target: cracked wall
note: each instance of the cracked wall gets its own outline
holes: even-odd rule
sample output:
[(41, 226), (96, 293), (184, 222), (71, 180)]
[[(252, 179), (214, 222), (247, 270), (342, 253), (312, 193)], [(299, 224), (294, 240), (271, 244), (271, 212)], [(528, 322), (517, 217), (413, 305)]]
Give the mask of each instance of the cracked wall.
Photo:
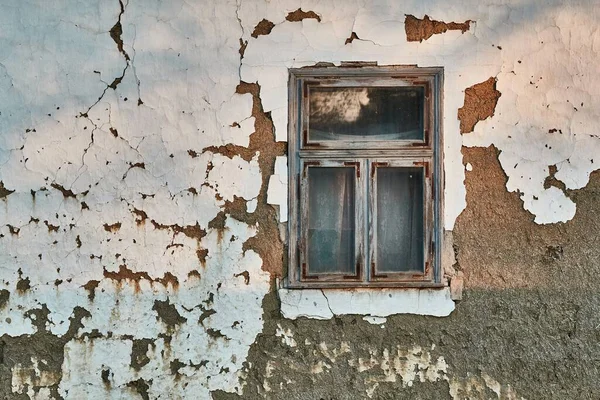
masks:
[[(600, 44), (599, 11), (588, 2), (444, 2), (276, 1), (115, 1), (85, 4), (24, 2), (3, 4), (0, 70), (0, 396), (7, 399), (155, 398), (354, 398), (596, 398), (598, 323), (596, 225), (598, 194), (599, 90), (595, 72)], [(365, 316), (333, 296), (311, 302), (326, 320), (308, 320), (299, 303), (279, 304), (274, 284), (285, 272), (285, 238), (281, 238), (287, 216), (287, 68), (346, 61), (377, 61), (379, 65), (444, 66), (444, 113), (445, 228), (455, 244), (445, 243), (452, 271), (464, 277), (465, 293), (461, 303), (445, 302), (444, 318), (403, 315), (375, 295), (379, 309)], [(491, 90), (480, 90), (485, 82), (496, 84)]]
[[(268, 234), (270, 223), (277, 233), (276, 218), (265, 211), (266, 184), (275, 159), (271, 152), (258, 150), (268, 147), (269, 139), (256, 134), (269, 118), (260, 112), (259, 86), (240, 82), (238, 44), (241, 33), (234, 4), (228, 5), (115, 1), (78, 7), (58, 2), (41, 13), (37, 4), (5, 4), (2, 23), (11, 34), (4, 38), (0, 71), (3, 96), (0, 103), (2, 204), (0, 236), (1, 256), (1, 397), (60, 398), (171, 398), (171, 392), (181, 396), (208, 397), (211, 390), (241, 391), (240, 370), (251, 343), (262, 328), (262, 297), (268, 292), (271, 278), (262, 268), (265, 260), (282, 260), (254, 242)], [(233, 146), (233, 154), (221, 150), (223, 146)], [(258, 215), (253, 221), (245, 213)]]

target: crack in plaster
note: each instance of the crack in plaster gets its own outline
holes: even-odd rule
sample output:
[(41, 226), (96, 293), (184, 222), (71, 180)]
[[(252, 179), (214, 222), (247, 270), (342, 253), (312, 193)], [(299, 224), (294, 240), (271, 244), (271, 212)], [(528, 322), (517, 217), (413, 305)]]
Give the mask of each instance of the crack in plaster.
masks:
[[(26, 111), (14, 115), (39, 129), (38, 136), (77, 131), (60, 116), (46, 118), (42, 102), (60, 98), (65, 115), (84, 109), (74, 98), (94, 98), (105, 84), (100, 98), (82, 114), (92, 125), (90, 140), (77, 147), (58, 137), (50, 142), (68, 152), (84, 149), (76, 180), (69, 185), (57, 176), (58, 170), (43, 163), (54, 154), (35, 153), (36, 139), (31, 133), (24, 153), (17, 128), (3, 124), (2, 147), (2, 181), (12, 192), (1, 199), (4, 203), (2, 237), (6, 282), (12, 285), (29, 280), (28, 290), (4, 300), (2, 333), (23, 341), (22, 354), (35, 346), (35, 324), (21, 314), (44, 303), (49, 315), (43, 326), (56, 337), (65, 336), (67, 322), (76, 306), (89, 308), (93, 318), (86, 318), (78, 336), (59, 352), (65, 359), (60, 386), (51, 395), (77, 398), (133, 395), (122, 390), (138, 390), (152, 398), (173, 394), (201, 397), (219, 389), (240, 393), (241, 364), (262, 325), (261, 300), (269, 289), (269, 277), (261, 267), (276, 276), (282, 264), (275, 213), (266, 205), (265, 192), (271, 174), (277, 184), (284, 184), (283, 175), (273, 173), (275, 157), (285, 155), (285, 144), (273, 141), (273, 124), (278, 141), (285, 140), (287, 117), (287, 68), (368, 57), (384, 64), (446, 65), (446, 116), (455, 115), (461, 90), (490, 76), (498, 76), (503, 96), (493, 120), (480, 121), (465, 145), (498, 142), (504, 168), (510, 172), (515, 160), (543, 161), (541, 184), (550, 173), (547, 165), (557, 165), (554, 177), (568, 188), (584, 184), (587, 166), (580, 166), (584, 151), (574, 145), (562, 153), (522, 154), (517, 150), (538, 140), (513, 123), (526, 121), (546, 134), (549, 129), (571, 126), (580, 146), (594, 150), (576, 130), (596, 120), (593, 101), (575, 98), (564, 86), (573, 84), (585, 93), (594, 91), (594, 82), (584, 82), (585, 76), (568, 81), (563, 74), (530, 80), (528, 72), (518, 69), (541, 61), (541, 49), (549, 48), (559, 69), (566, 57), (594, 66), (583, 50), (575, 48), (581, 39), (569, 36), (567, 47), (557, 45), (565, 37), (579, 33), (568, 26), (592, 26), (554, 11), (552, 25), (560, 30), (556, 39), (545, 32), (545, 20), (525, 23), (514, 6), (504, 21), (498, 11), (488, 11), (484, 2), (480, 9), (441, 8), (437, 18), (450, 20), (457, 15), (482, 16), (476, 31), (463, 36), (458, 31), (430, 37), (426, 44), (406, 44), (400, 13), (381, 12), (366, 2), (338, 7), (323, 3), (316, 10), (322, 22), (308, 20), (298, 24), (282, 20), (295, 7), (247, 10), (248, 2), (236, 1), (235, 16), (231, 4), (223, 14), (217, 3), (198, 9), (192, 2), (154, 7), (120, 2), (119, 25), (126, 15), (134, 36), (132, 45), (119, 50), (114, 77), (90, 91), (83, 80), (77, 84), (60, 79), (75, 72), (72, 47), (91, 63), (103, 63), (100, 57), (86, 51), (106, 44), (84, 33), (65, 44), (54, 39), (69, 36), (68, 32), (47, 33), (39, 28), (54, 20), (52, 8), (36, 15), (26, 2), (14, 7), (37, 23), (24, 29), (10, 29), (10, 40), (34, 43), (33, 34), (45, 35), (44, 48), (34, 49), (44, 62), (49, 78), (32, 79), (29, 69), (14, 67), (32, 65), (15, 45), (2, 64), (8, 84), (11, 103)], [(232, 177), (206, 172), (209, 158), (216, 164), (236, 152), (249, 156), (251, 148), (260, 168), (260, 193), (256, 181), (246, 182), (230, 191), (228, 200), (216, 198)], [(226, 102), (238, 82), (243, 93), (251, 93), (255, 130), (268, 132), (249, 139), (249, 145), (226, 136), (220, 124), (247, 121), (239, 116), (230, 121), (220, 117), (245, 109)], [(446, 118), (448, 185), (452, 190), (446, 227), (451, 230), (453, 213), (460, 210), (462, 172), (457, 120)], [(572, 125), (553, 117), (545, 126), (522, 101), (533, 102), (539, 97), (526, 91), (540, 90), (547, 81), (571, 100), (552, 111), (569, 113)], [(175, 232), (175, 226), (207, 226), (220, 211), (225, 213), (226, 238), (217, 226), (202, 238), (205, 265), (194, 255), (198, 240)], [(140, 101), (140, 76), (149, 107), (114, 106), (108, 88), (124, 92), (134, 76)], [(237, 40), (251, 33), (242, 21), (264, 18), (279, 22), (270, 35), (257, 36), (237, 59)], [(171, 335), (157, 322), (152, 300), (168, 300), (187, 321), (174, 327)], [(134, 374), (129, 365), (132, 338), (137, 336), (156, 340), (156, 349), (147, 350), (151, 360)], [(104, 277), (104, 272), (117, 274), (120, 264), (139, 280), (140, 292), (135, 294), (135, 281), (126, 282)], [(102, 12), (81, 7), (81, 18), (107, 26), (113, 23)], [(120, 177), (141, 161), (145, 163), (144, 175), (122, 184)], [(337, 309), (335, 296), (318, 293), (325, 314)], [(225, 155), (201, 154), (190, 158), (184, 150), (213, 146)], [(210, 315), (194, 305), (209, 292), (215, 293)], [(178, 280), (179, 288), (151, 284), (168, 273)], [(189, 58), (171, 61), (162, 39)], [(108, 104), (108, 124), (103, 124), (90, 113)], [(176, 380), (167, 367), (174, 359), (184, 363)], [(343, 48), (348, 31), (365, 40)], [(499, 132), (516, 131), (514, 148)], [(240, 171), (256, 175), (254, 164), (239, 163)], [(29, 196), (29, 189), (49, 185), (55, 189)], [(122, 223), (119, 231), (105, 232), (103, 223)], [(100, 164), (116, 159), (119, 166), (105, 170)], [(547, 89), (544, 101), (550, 105), (557, 95)], [(15, 372), (27, 369), (34, 364), (26, 359)], [(108, 390), (99, 374), (108, 368)], [(209, 179), (215, 194), (199, 185)], [(67, 85), (58, 98), (53, 85)], [(524, 188), (527, 183), (510, 181), (511, 188)], [(532, 49), (540, 39), (545, 41), (538, 54)], [(251, 200), (257, 203), (256, 216), (249, 212)], [(418, 12), (413, 6), (403, 6), (401, 12)], [(206, 331), (232, 339), (210, 338)], [(92, 188), (81, 202), (87, 182)], [(496, 26), (490, 20), (496, 15), (501, 23)], [(2, 117), (15, 110), (2, 108)], [(190, 347), (189, 336), (199, 340)], [(504, 32), (516, 37), (495, 37)], [(80, 28), (98, 33), (104, 29)], [(527, 74), (525, 85), (517, 79)], [(517, 109), (517, 117), (505, 104)], [(202, 327), (195, 323), (203, 316)], [(97, 174), (84, 178), (89, 171)]]
[(336, 315), (331, 308), (329, 301), (329, 299), (325, 293), (323, 289), (320, 289), (321, 293), (325, 299), (326, 301), (327, 306), (333, 317), (334, 316)]

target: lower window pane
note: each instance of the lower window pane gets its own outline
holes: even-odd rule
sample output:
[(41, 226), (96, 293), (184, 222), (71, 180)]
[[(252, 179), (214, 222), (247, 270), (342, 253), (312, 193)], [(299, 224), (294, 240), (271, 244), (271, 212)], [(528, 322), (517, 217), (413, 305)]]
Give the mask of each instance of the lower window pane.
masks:
[(376, 261), (376, 273), (388, 273), (412, 271), (424, 272), (424, 260), (423, 183), (423, 168), (407, 168), (379, 167), (377, 171), (377, 183), (376, 248), (377, 252)]
[(355, 273), (355, 169), (348, 167), (309, 167), (308, 172), (309, 197), (308, 202), (308, 238), (307, 249), (309, 274), (328, 273)]

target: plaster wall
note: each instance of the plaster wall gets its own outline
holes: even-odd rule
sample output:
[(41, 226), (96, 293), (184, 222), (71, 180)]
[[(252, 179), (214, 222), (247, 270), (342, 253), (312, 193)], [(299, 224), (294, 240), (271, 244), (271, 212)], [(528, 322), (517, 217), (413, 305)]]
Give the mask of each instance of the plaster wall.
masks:
[[(600, 144), (600, 82), (596, 76), (600, 47), (599, 10), (594, 1), (462, 1), (172, 1), (48, 2), (0, 0), (0, 277), (0, 397), (8, 399), (157, 398), (598, 398), (598, 298), (597, 294), (599, 185), (596, 169)], [(343, 61), (375, 61), (380, 65), (444, 66), (444, 222), (449, 268), (465, 276), (465, 298), (455, 306), (445, 293), (441, 299), (404, 291), (395, 308), (373, 293), (348, 308), (344, 299), (330, 299), (313, 292), (315, 301), (278, 301), (277, 282), (285, 271), (285, 222), (287, 218), (287, 69), (329, 62), (338, 65)], [(426, 17), (447, 25), (420, 41), (408, 40), (406, 22)], [(492, 108), (484, 95), (466, 99), (465, 90), (491, 79), (501, 94)], [(459, 108), (492, 109), (492, 115), (480, 115), (472, 132), (461, 132)], [(440, 318), (400, 313), (448, 315)], [(420, 297), (432, 303), (421, 310)], [(324, 320), (307, 319), (311, 312)]]

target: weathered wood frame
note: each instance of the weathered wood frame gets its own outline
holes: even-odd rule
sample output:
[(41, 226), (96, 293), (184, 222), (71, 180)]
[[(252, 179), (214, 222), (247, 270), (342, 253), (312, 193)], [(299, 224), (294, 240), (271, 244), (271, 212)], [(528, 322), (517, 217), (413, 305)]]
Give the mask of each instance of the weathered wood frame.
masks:
[[(311, 87), (345, 88), (354, 87), (364, 88), (369, 87), (377, 88), (384, 87), (423, 87), (425, 94), (425, 100), (424, 109), (428, 110), (432, 108), (430, 93), (433, 77), (422, 77), (410, 78), (405, 76), (401, 78), (374, 77), (326, 78), (320, 77), (313, 79), (307, 78), (302, 80), (302, 109), (307, 111)], [(431, 119), (424, 116), (424, 140), (405, 140), (371, 141), (367, 139), (350, 141), (346, 140), (340, 140), (332, 141), (328, 140), (320, 141), (311, 140), (309, 132), (309, 112), (303, 112), (300, 119), (301, 123), (299, 129), (302, 133), (300, 146), (300, 150), (337, 149), (379, 149), (400, 148), (407, 146), (426, 147), (431, 149)]]
[[(284, 284), (289, 288), (410, 287), (442, 287), (441, 255), (442, 249), (443, 181), (442, 101), (443, 91), (443, 67), (388, 66), (384, 67), (369, 66), (353, 67), (316, 67), (291, 69), (289, 77), (288, 163), (289, 177), (288, 204), (289, 208), (288, 231), (288, 275)], [(349, 141), (313, 143), (307, 140), (306, 126), (306, 100), (310, 85), (346, 86), (425, 86), (425, 113), (424, 117), (425, 137), (424, 141), (404, 140), (353, 143)], [(305, 258), (304, 229), (303, 197), (307, 191), (301, 187), (303, 168), (316, 162), (333, 163), (358, 163), (357, 180), (356, 207), (360, 209), (359, 200), (365, 205), (361, 223), (356, 219), (357, 244), (357, 259), (360, 263), (359, 278), (345, 279), (338, 274), (306, 279), (309, 274), (303, 273), (303, 262)], [(372, 224), (368, 210), (372, 208), (369, 189), (373, 164), (385, 161), (391, 165), (422, 166), (425, 170), (426, 197), (424, 202), (425, 230), (425, 274), (398, 274), (378, 280), (371, 269), (371, 250), (369, 228)]]
[[(434, 282), (434, 276), (432, 267), (434, 254), (432, 244), (432, 235), (434, 231), (433, 201), (427, 200), (433, 198), (432, 194), (433, 186), (431, 170), (432, 158), (405, 158), (383, 159), (368, 159), (369, 171), (368, 210), (370, 210), (368, 223), (369, 253), (369, 273), (368, 277), (370, 282)], [(382, 168), (418, 168), (422, 170), (423, 178), (423, 217), (424, 237), (423, 272), (412, 271), (391, 273), (387, 272), (379, 272), (376, 264), (377, 256), (377, 234), (376, 225), (378, 209), (376, 200), (377, 186), (377, 172)]]
[(300, 159), (301, 170), (300, 177), (300, 206), (301, 220), (299, 226), (300, 230), (299, 251), (300, 279), (307, 282), (322, 281), (360, 282), (363, 278), (362, 274), (365, 261), (365, 220), (364, 207), (355, 206), (354, 218), (355, 224), (355, 274), (342, 273), (318, 274), (310, 274), (307, 252), (310, 251), (308, 244), (308, 217), (310, 191), (308, 181), (308, 175), (310, 168), (320, 167), (335, 168), (354, 168), (354, 187), (355, 205), (365, 204), (364, 175), (360, 173), (364, 168), (365, 160), (355, 159)]

